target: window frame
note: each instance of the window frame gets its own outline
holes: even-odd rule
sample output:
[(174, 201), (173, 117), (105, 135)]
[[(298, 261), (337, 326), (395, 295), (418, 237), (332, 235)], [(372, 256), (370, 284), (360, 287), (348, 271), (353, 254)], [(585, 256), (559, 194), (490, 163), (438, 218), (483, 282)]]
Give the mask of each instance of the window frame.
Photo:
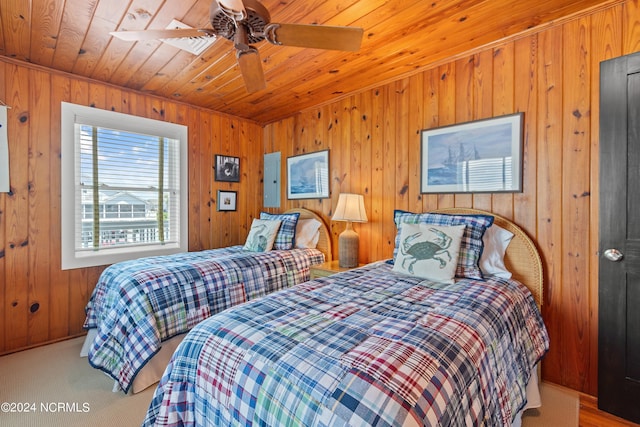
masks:
[[(61, 107), (61, 264), (62, 270), (105, 265), (127, 260), (148, 256), (165, 255), (188, 251), (188, 126), (96, 108), (62, 102)], [(76, 152), (75, 127), (76, 123), (88, 124), (128, 132), (147, 134), (179, 140), (179, 188), (180, 194), (178, 198), (180, 204), (178, 223), (178, 240), (174, 243), (159, 243), (131, 246), (114, 249), (91, 251), (75, 251), (75, 236), (79, 226), (76, 219), (81, 220), (83, 214), (81, 200), (76, 194), (75, 173), (77, 165)]]

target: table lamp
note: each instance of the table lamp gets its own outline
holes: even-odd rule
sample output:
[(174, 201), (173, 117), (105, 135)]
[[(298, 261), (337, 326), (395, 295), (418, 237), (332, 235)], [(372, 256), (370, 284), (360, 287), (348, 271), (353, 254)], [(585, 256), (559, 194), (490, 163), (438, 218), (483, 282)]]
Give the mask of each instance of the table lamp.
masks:
[(345, 193), (341, 193), (332, 219), (334, 221), (347, 221), (346, 229), (339, 235), (339, 266), (345, 268), (358, 267), (359, 235), (352, 229), (352, 222), (367, 222), (367, 217), (365, 209), (363, 196), (358, 194)]

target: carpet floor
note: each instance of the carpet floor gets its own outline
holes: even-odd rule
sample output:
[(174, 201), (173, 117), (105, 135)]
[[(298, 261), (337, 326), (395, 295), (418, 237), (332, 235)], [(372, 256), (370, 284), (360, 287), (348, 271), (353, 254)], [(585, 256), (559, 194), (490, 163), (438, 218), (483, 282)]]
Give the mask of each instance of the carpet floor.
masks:
[[(156, 387), (151, 387), (135, 395), (126, 395), (112, 392), (113, 381), (104, 374), (89, 365), (86, 358), (79, 357), (83, 339), (77, 338), (0, 357), (0, 427), (77, 427), (81, 426), (104, 427), (131, 427), (140, 425)], [(541, 390), (543, 407), (526, 411), (523, 417), (523, 427), (578, 427), (579, 395), (553, 384), (541, 383)]]

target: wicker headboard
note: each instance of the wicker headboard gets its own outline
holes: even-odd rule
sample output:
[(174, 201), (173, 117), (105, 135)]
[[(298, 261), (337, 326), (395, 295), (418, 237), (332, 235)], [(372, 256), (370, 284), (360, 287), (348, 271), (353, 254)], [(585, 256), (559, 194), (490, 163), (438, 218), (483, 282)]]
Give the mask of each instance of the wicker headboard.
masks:
[(326, 262), (332, 261), (331, 235), (329, 229), (321, 216), (305, 208), (293, 208), (286, 211), (285, 213), (300, 213), (299, 219), (315, 219), (321, 222), (322, 226), (320, 228), (320, 235), (317, 246), (317, 249), (324, 253)]
[(539, 306), (543, 305), (543, 271), (541, 258), (535, 245), (529, 236), (518, 226), (509, 220), (493, 213), (477, 209), (465, 208), (444, 208), (433, 211), (435, 212), (453, 214), (475, 214), (490, 215), (494, 217), (494, 224), (499, 226), (513, 233), (514, 237), (508, 247), (505, 256), (505, 266), (512, 274), (513, 278), (527, 286), (530, 290)]

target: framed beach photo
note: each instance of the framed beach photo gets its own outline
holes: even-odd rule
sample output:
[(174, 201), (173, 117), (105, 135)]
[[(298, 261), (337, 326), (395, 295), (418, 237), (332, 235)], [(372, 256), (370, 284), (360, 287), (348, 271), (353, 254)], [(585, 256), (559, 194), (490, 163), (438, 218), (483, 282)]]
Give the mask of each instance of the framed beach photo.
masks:
[(237, 207), (237, 192), (235, 191), (218, 190), (217, 195), (217, 211), (236, 211)]
[(240, 182), (240, 160), (238, 157), (219, 155), (215, 155), (215, 181), (232, 182)]
[(523, 112), (498, 117), (431, 129), (423, 130), (421, 136), (421, 193), (455, 193), (522, 192), (522, 184)]
[(288, 199), (296, 199), (329, 198), (329, 150), (324, 150), (316, 152), (289, 157), (287, 159), (287, 195)]

